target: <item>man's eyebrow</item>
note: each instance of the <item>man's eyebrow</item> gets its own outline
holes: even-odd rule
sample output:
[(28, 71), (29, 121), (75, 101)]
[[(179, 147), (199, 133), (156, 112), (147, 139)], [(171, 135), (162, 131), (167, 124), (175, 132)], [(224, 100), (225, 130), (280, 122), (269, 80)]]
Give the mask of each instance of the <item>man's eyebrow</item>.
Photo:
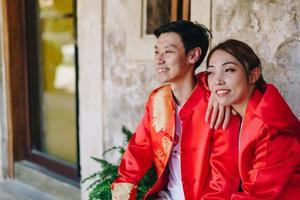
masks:
[[(174, 48), (179, 49), (177, 45), (171, 44), (166, 44), (168, 45), (164, 45), (163, 48)], [(154, 47), (155, 49), (160, 48), (156, 45), (154, 45)]]
[(178, 49), (178, 46), (173, 44), (169, 44), (164, 46), (166, 48), (171, 48), (169, 47), (174, 48)]

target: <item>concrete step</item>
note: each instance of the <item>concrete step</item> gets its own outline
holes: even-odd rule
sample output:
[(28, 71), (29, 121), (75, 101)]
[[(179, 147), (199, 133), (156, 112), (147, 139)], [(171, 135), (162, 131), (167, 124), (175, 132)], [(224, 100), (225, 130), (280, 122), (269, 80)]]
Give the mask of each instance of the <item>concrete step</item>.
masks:
[(0, 181), (0, 200), (57, 200), (57, 198), (55, 198), (36, 189), (30, 186), (24, 184), (18, 181), (12, 180), (8, 180), (4, 181)]
[[(22, 183), (34, 188), (41, 192), (53, 197), (58, 200), (80, 200), (81, 198), (80, 188), (75, 186), (76, 183), (66, 179), (57, 174), (55, 174), (44, 168), (40, 166), (27, 161), (15, 162), (15, 179)], [(79, 185), (79, 183), (76, 184)]]

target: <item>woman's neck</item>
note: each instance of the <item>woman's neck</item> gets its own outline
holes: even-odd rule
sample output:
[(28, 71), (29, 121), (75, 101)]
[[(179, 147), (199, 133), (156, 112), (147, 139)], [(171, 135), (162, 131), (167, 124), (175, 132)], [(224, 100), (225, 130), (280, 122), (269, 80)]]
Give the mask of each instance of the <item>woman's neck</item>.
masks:
[(249, 89), (249, 93), (248, 91), (247, 95), (241, 103), (237, 104), (233, 104), (232, 106), (234, 110), (238, 112), (239, 116), (240, 115), (243, 119), (246, 111), (246, 110), (250, 97), (251, 97), (255, 87), (253, 86), (252, 85)]

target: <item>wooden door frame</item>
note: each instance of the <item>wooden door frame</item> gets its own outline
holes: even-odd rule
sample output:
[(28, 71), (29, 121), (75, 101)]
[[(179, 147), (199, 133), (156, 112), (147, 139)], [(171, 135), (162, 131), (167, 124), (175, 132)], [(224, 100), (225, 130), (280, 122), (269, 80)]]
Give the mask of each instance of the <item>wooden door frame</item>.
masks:
[(30, 99), (29, 79), (28, 68), (38, 64), (30, 59), (28, 59), (29, 53), (32, 54), (34, 44), (29, 44), (29, 35), (26, 30), (27, 26), (26, 21), (28, 13), (25, 12), (30, 3), (35, 3), (34, 1), (12, 0), (3, 0), (3, 21), (4, 25), (3, 34), (4, 40), (3, 44), (4, 50), (5, 80), (5, 84), (7, 111), (8, 151), (7, 149), (8, 167), (7, 175), (12, 178), (14, 178), (14, 162), (21, 160), (28, 160), (47, 167), (50, 170), (63, 175), (78, 182), (80, 178), (79, 175), (79, 165), (74, 166), (67, 163), (61, 162), (54, 158), (43, 153), (32, 149), (32, 144), (31, 140), (32, 128), (30, 124), (30, 118), (31, 118), (29, 110), (30, 106), (29, 97)]
[(27, 60), (26, 53), (27, 53), (25, 28), (24, 19), (25, 14), (24, 11), (24, 1), (16, 0), (2, 0), (3, 8), (3, 22), (4, 26), (3, 31), (3, 39), (4, 37), (3, 46), (4, 52), (5, 84), (7, 112), (8, 151), (8, 170), (7, 172), (9, 177), (14, 178), (14, 161), (25, 159), (28, 155), (27, 150), (29, 146), (29, 130), (28, 99)]

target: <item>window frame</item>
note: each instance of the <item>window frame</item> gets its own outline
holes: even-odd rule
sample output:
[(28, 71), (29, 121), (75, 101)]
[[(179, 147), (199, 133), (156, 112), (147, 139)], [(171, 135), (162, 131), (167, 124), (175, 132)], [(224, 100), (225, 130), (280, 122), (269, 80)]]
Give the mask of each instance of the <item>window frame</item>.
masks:
[[(32, 92), (39, 90), (34, 78), (38, 77), (38, 72), (34, 70), (38, 65), (37, 55), (38, 49), (37, 38), (37, 33), (31, 30), (36, 30), (35, 20), (28, 20), (36, 17), (36, 12), (31, 12), (36, 9), (37, 1), (7, 0), (3, 0), (3, 18), (4, 28), (3, 32), (4, 40), (4, 52), (6, 92), (7, 97), (6, 101), (7, 105), (8, 139), (8, 169), (7, 173), (9, 177), (14, 178), (14, 162), (22, 160), (29, 160), (46, 168), (51, 171), (61, 175), (68, 181), (74, 185), (79, 186), (80, 176), (79, 140), (78, 127), (78, 74), (78, 50), (76, 42), (75, 47), (76, 92), (75, 96), (76, 102), (76, 117), (77, 161), (74, 165), (64, 162), (44, 153), (34, 150), (33, 147), (32, 137), (37, 137), (41, 118), (37, 116), (39, 112), (37, 109), (40, 103), (38, 99), (33, 98)], [(73, 5), (75, 10), (74, 14), (76, 15), (76, 0), (73, 0)], [(74, 26), (77, 27), (76, 16), (74, 16)], [(34, 114), (32, 115), (31, 108)], [(34, 86), (32, 89), (30, 86)]]

